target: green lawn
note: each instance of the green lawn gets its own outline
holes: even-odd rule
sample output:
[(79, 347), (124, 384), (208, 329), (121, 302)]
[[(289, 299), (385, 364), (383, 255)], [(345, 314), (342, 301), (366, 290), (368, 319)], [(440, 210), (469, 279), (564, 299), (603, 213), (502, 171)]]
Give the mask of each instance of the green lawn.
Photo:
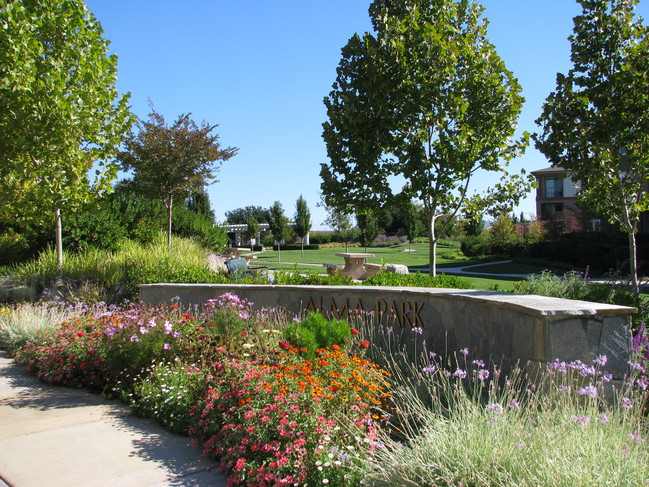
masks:
[[(275, 249), (256, 254), (257, 258), (251, 261), (251, 266), (264, 266), (274, 270), (296, 270), (302, 273), (326, 273), (322, 264), (329, 263), (343, 264), (343, 259), (334, 254), (346, 251), (344, 247), (323, 248), (318, 250), (305, 250), (303, 257), (300, 250), (281, 250), (281, 262), (278, 262), (278, 253)], [(408, 245), (390, 248), (368, 248), (367, 252), (376, 255), (367, 262), (380, 264), (383, 262), (388, 263), (405, 265), (412, 269), (417, 268), (427, 269), (429, 263), (428, 254), (428, 244), (412, 244), (408, 253)], [(519, 265), (515, 264), (488, 265), (489, 270), (478, 270), (472, 271), (475, 275), (462, 277), (473, 284), (476, 288), (485, 290), (494, 289), (509, 291), (513, 289), (512, 282), (519, 279), (495, 278), (480, 276), (480, 272), (495, 273), (538, 273), (544, 269), (540, 267)], [(450, 260), (444, 256), (448, 257), (452, 250), (448, 245), (438, 245), (438, 272), (444, 273), (446, 268), (459, 267), (481, 263), (470, 259), (454, 259)], [(365, 252), (365, 247), (349, 247), (349, 252)]]

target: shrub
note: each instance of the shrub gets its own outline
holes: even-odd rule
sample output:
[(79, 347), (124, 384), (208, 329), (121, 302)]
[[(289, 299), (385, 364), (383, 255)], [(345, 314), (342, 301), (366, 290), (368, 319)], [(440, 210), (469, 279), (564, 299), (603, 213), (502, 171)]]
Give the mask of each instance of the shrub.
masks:
[(71, 386), (86, 387), (102, 390), (108, 381), (105, 366), (105, 350), (102, 345), (102, 330), (98, 327), (92, 315), (88, 314), (83, 314), (77, 317), (62, 323), (51, 329), (44, 329), (37, 331), (32, 341), (28, 342), (22, 347), (15, 350), (14, 357), (17, 362), (25, 365), (28, 371), (32, 372), (40, 379), (46, 382)]
[(522, 294), (529, 294), (618, 305), (638, 308), (639, 312), (634, 319), (634, 331), (637, 331), (641, 321), (646, 321), (649, 317), (649, 308), (642, 297), (633, 290), (631, 284), (615, 279), (611, 282), (596, 282), (590, 281), (588, 276), (575, 271), (568, 272), (562, 276), (558, 276), (549, 271), (545, 271), (538, 275), (534, 275), (523, 281), (514, 282), (514, 292)]
[(461, 245), (461, 251), (465, 256), (470, 257), (475, 257), (489, 255), (491, 250), (488, 240), (483, 236), (467, 236), (462, 240)]
[(309, 236), (309, 240), (311, 244), (326, 244), (331, 243), (332, 239), (332, 234), (323, 232), (311, 232)]
[(459, 277), (443, 274), (439, 274), (434, 277), (419, 272), (412, 274), (399, 274), (384, 272), (368, 277), (363, 283), (363, 285), (372, 286), (416, 287), (443, 288), (468, 289), (474, 289), (473, 285)]
[(129, 397), (131, 407), (134, 413), (140, 416), (152, 418), (171, 431), (178, 434), (186, 435), (191, 425), (191, 419), (189, 413), (204, 396), (207, 389), (207, 372), (193, 365), (187, 365), (176, 362), (161, 362), (152, 365), (146, 369), (144, 374), (136, 378), (132, 393)]
[(188, 238), (193, 238), (203, 247), (213, 252), (218, 253), (222, 251), (227, 246), (229, 239), (224, 229), (219, 226), (215, 226), (209, 217), (186, 209), (178, 208), (173, 212), (172, 228), (173, 232), (180, 236)]
[(291, 272), (284, 270), (280, 270), (274, 273), (273, 283), (279, 285), (326, 285), (339, 286), (356, 285), (350, 276), (344, 275), (336, 275), (302, 274), (296, 270)]
[(373, 242), (371, 246), (380, 248), (387, 247), (393, 247), (401, 245), (407, 242), (407, 237), (403, 236), (390, 236), (383, 234), (379, 234)]
[(306, 357), (315, 358), (316, 350), (321, 349), (344, 346), (349, 343), (352, 336), (351, 327), (347, 321), (339, 319), (328, 320), (320, 313), (310, 312), (303, 320), (289, 324), (284, 333), (286, 340), (293, 346), (304, 353)]
[(293, 349), (288, 349), (274, 362), (249, 361), (245, 362), (233, 361), (217, 364), (215, 386), (209, 389), (205, 399), (195, 408), (190, 435), (203, 447), (203, 453), (219, 459), (223, 470), (229, 473), (231, 485), (356, 485), (361, 477), (351, 469), (350, 451), (365, 452), (371, 447), (362, 438), (372, 442), (378, 424), (373, 418), (373, 409), (382, 404), (387, 396), (387, 383), (384, 373), (369, 361), (337, 351), (322, 350), (316, 360), (305, 360)]

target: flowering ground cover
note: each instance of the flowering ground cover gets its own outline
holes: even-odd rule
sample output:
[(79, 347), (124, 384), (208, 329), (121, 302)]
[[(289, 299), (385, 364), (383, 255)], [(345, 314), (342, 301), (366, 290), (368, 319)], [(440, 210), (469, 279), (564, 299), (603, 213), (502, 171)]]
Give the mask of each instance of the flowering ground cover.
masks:
[(351, 323), (314, 314), (296, 318), (280, 308), (261, 309), (229, 292), (199, 307), (186, 308), (180, 303), (154, 306), (137, 303), (82, 311), (53, 327), (43, 329), (11, 350), (13, 357), (47, 382), (93, 388), (128, 401), (136, 414), (150, 416), (173, 431), (191, 436), (196, 446), (219, 461), (231, 485), (269, 486), (282, 485), (648, 485), (649, 461), (647, 413), (649, 389), (644, 339), (636, 335), (637, 360), (630, 364), (630, 374), (623, 383), (613, 384), (606, 372), (606, 357), (600, 355), (591, 363), (557, 361), (532, 368), (505, 371), (474, 356), (467, 348), (444, 358), (426, 347), (419, 328), (397, 332), (396, 328), (372, 326), (361, 314)]

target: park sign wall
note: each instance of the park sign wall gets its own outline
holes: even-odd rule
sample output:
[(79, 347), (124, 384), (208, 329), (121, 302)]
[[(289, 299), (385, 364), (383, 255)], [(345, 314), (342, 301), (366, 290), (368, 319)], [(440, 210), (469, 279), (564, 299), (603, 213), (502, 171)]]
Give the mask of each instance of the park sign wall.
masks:
[(139, 286), (141, 301), (152, 303), (171, 303), (173, 297), (179, 297), (182, 304), (200, 304), (230, 291), (254, 303), (254, 308), (282, 307), (299, 316), (308, 311), (318, 311), (329, 317), (348, 319), (357, 314), (365, 314), (378, 326), (386, 326), (398, 333), (409, 333), (414, 329), (420, 332), (431, 350), (440, 353), (446, 350), (455, 351), (468, 346), (473, 356), (502, 362), (504, 366), (531, 362), (541, 364), (559, 359), (566, 362), (576, 360), (589, 363), (600, 354), (608, 356), (607, 371), (619, 380), (627, 374), (632, 351), (631, 321), (635, 308), (547, 297), (472, 290), (359, 286), (303, 286), (224, 284), (147, 284)]

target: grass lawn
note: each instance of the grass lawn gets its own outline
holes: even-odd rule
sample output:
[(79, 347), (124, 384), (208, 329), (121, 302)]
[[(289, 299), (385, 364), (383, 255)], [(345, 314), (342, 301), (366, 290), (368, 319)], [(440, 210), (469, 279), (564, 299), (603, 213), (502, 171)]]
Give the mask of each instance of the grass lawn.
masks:
[[(251, 262), (251, 266), (264, 266), (274, 270), (296, 271), (303, 273), (326, 273), (322, 264), (329, 263), (343, 264), (343, 259), (334, 254), (344, 252), (346, 247), (323, 248), (318, 250), (305, 250), (303, 258), (300, 250), (281, 250), (281, 263), (278, 263), (278, 252), (274, 250), (268, 250), (262, 253), (257, 253), (257, 258)], [(483, 268), (472, 270), (472, 275), (462, 277), (473, 284), (477, 289), (489, 290), (494, 289), (505, 291), (513, 290), (512, 282), (520, 279), (482, 277), (479, 273), (487, 273), (504, 274), (537, 273), (542, 271), (543, 267), (511, 263), (513, 264), (488, 264)], [(407, 252), (409, 246), (405, 245), (389, 248), (368, 248), (367, 252), (376, 255), (367, 262), (381, 264), (381, 262), (406, 265), (410, 268), (427, 268), (429, 263), (428, 254), (428, 244), (413, 244), (409, 247), (413, 252)], [(469, 259), (455, 259), (451, 260), (444, 258), (442, 254), (448, 255), (450, 249), (448, 245), (438, 245), (438, 273), (445, 273), (445, 269), (466, 266), (481, 262)], [(365, 252), (365, 247), (349, 247), (349, 252)]]

